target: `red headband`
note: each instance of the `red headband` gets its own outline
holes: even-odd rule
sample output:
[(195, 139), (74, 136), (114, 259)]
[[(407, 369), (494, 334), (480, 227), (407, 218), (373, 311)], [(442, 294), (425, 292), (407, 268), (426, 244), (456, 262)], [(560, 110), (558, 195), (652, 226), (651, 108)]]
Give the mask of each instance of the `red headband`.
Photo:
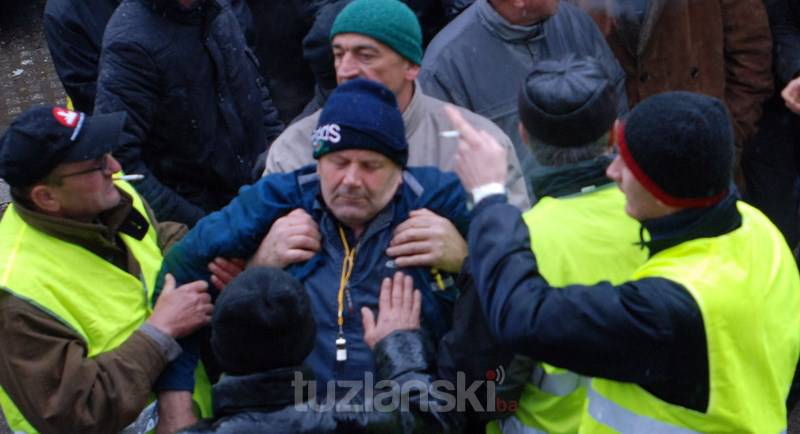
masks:
[(682, 198), (676, 197), (666, 192), (649, 177), (633, 158), (627, 143), (624, 131), (624, 123), (620, 121), (615, 125), (616, 135), (616, 141), (620, 155), (637, 180), (641, 183), (644, 188), (660, 201), (669, 206), (687, 208), (695, 208), (711, 206), (722, 200), (727, 194), (727, 190), (711, 197), (695, 198)]

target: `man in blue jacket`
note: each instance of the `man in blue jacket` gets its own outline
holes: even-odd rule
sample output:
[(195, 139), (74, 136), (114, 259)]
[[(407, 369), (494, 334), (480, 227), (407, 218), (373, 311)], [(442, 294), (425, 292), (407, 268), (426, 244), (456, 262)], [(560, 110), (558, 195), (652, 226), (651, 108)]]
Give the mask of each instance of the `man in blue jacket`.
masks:
[[(314, 156), (319, 162), (285, 174), (272, 174), (243, 190), (229, 205), (201, 220), (167, 256), (161, 273), (173, 273), (180, 282), (210, 277), (206, 265), (216, 257), (255, 257), (252, 262), (260, 262), (259, 243), (277, 219), (298, 208), (309, 214), (319, 226), (319, 251), (311, 259), (286, 267), (288, 271), (303, 283), (310, 295), (312, 310), (317, 323), (317, 335), (313, 351), (306, 361), (324, 390), (329, 380), (362, 380), (364, 373), (374, 371), (373, 357), (363, 339), (361, 309), (377, 307), (379, 282), (399, 269), (386, 253), (395, 228), (415, 209), (425, 208), (450, 220), (462, 234), (466, 233), (468, 216), (463, 188), (455, 175), (430, 167), (406, 167), (408, 150), (402, 117), (392, 92), (377, 82), (358, 79), (339, 86), (328, 100), (313, 136)], [(414, 267), (405, 270), (422, 294), (423, 306), (422, 325), (436, 339), (449, 328), (449, 307), (455, 295), (454, 278), (429, 267)], [(185, 376), (175, 375), (169, 384), (175, 388), (186, 387)]]

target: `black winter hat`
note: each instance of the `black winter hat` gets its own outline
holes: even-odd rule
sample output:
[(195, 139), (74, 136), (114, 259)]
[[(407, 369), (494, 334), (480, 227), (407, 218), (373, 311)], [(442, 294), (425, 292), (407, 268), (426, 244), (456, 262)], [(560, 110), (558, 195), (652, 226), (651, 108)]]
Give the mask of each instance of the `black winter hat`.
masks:
[(408, 157), (408, 146), (405, 136), (405, 126), (393, 92), (378, 82), (364, 79), (355, 79), (338, 86), (328, 99), (319, 118), (318, 125), (312, 136), (313, 157), (317, 159), (328, 153), (349, 149), (363, 149), (381, 153), (401, 167), (405, 167)]
[(735, 153), (734, 146), (734, 134), (729, 114), (723, 103), (715, 98), (695, 93), (679, 91), (659, 94), (645, 99), (634, 108), (617, 129), (616, 139), (620, 155), (637, 180), (652, 194), (666, 205), (680, 207), (702, 207), (714, 205), (725, 197), (731, 184)]
[(538, 62), (525, 80), (518, 99), (519, 117), (528, 134), (533, 138), (550, 145), (565, 147), (578, 147), (591, 144), (610, 131), (616, 118), (618, 97), (602, 65), (594, 58), (576, 59), (572, 55), (563, 59)]
[(259, 267), (247, 269), (229, 283), (216, 302), (212, 319), (211, 348), (223, 371), (233, 375), (245, 375), (280, 368), (300, 365), (313, 349), (316, 332), (315, 324), (310, 308), (309, 298), (302, 284), (287, 272), (276, 268)]
[(126, 117), (124, 112), (112, 113), (92, 116), (55, 106), (44, 106), (31, 109), (25, 112), (16, 119), (0, 139), (0, 177), (13, 187), (25, 187), (43, 179), (59, 164), (96, 159), (104, 154), (112, 151), (119, 141)]

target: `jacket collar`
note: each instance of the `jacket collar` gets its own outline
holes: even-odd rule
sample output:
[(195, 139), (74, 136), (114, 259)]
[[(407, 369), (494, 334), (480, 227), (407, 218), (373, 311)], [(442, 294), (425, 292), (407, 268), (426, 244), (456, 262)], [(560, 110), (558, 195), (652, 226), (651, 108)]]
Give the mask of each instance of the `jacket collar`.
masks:
[[(738, 194), (733, 187), (728, 196), (715, 206), (702, 208), (691, 208), (663, 217), (642, 221), (642, 228), (640, 232), (640, 244), (644, 247), (648, 247), (650, 256), (669, 248), (694, 239), (718, 237), (734, 230), (741, 226), (742, 219), (737, 207)], [(645, 228), (650, 236), (649, 240), (644, 240), (644, 232)]]
[(655, 29), (657, 23), (668, 0), (649, 0), (647, 9), (638, 40), (636, 55), (641, 57), (648, 45)]
[[(307, 368), (296, 366), (276, 369), (260, 373), (240, 376), (234, 375), (225, 375), (213, 388), (213, 404), (215, 417), (219, 417), (238, 413), (249, 410), (278, 410), (287, 406), (309, 401), (309, 389), (306, 382), (314, 381), (313, 375)], [(295, 384), (298, 377), (305, 383)]]
[(612, 159), (606, 155), (597, 158), (569, 165), (554, 167), (547, 167), (543, 166), (537, 169), (531, 177), (531, 183), (535, 197), (540, 198), (547, 196), (556, 197), (563, 197), (591, 191), (614, 182), (604, 174)]
[(478, 0), (475, 5), (476, 11), (479, 21), (490, 33), (507, 42), (524, 42), (544, 35), (545, 32), (543, 24), (547, 19), (535, 24), (529, 25), (514, 25), (510, 23), (497, 13), (495, 9), (489, 4), (488, 0)]
[(183, 7), (177, 0), (144, 0), (150, 3), (155, 11), (165, 16), (172, 21), (185, 24), (198, 24), (203, 23), (209, 13), (218, 11), (221, 7), (216, 0), (199, 0), (192, 6), (188, 8)]
[(413, 135), (422, 123), (423, 117), (424, 117), (423, 108), (425, 104), (423, 100), (426, 98), (418, 81), (415, 81), (413, 85), (413, 94), (411, 100), (406, 108), (402, 113), (402, 118), (405, 125), (406, 133), (407, 138)]
[(621, 13), (620, 6), (628, 4), (625, 2), (616, 3), (612, 6), (613, 16), (617, 23), (618, 31), (622, 37), (628, 50), (637, 57), (642, 55), (645, 51), (655, 30), (656, 25), (662, 14), (664, 8), (669, 0), (647, 0), (646, 12), (641, 24), (638, 28), (638, 32), (630, 32), (620, 27), (623, 25), (619, 17)]
[(101, 214), (94, 223), (85, 223), (70, 219), (50, 216), (28, 208), (15, 201), (14, 206), (21, 218), (29, 225), (49, 235), (87, 248), (93, 251), (117, 248), (116, 239), (119, 234), (126, 234), (139, 240), (143, 239), (149, 227), (146, 218), (133, 208), (132, 199), (126, 192), (119, 189), (121, 200), (119, 205)]

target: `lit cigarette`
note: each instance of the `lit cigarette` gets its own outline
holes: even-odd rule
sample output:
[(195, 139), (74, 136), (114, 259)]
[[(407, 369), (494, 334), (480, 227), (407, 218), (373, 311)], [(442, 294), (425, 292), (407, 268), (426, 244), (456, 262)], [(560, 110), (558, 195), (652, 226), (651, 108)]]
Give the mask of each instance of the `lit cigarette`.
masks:
[(460, 136), (460, 132), (456, 130), (450, 130), (446, 131), (440, 131), (439, 135), (444, 138), (459, 138)]
[(139, 181), (144, 179), (146, 175), (140, 174), (128, 174), (130, 175), (125, 175), (117, 176), (112, 178), (113, 180), (130, 181)]

